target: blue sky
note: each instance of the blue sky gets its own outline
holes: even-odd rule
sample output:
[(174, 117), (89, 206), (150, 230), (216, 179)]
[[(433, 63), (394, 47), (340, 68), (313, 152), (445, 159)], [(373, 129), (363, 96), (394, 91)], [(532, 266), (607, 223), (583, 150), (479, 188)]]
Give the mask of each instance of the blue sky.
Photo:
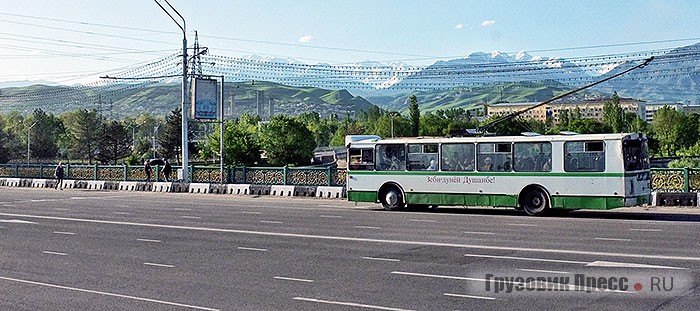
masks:
[[(292, 58), (308, 63), (344, 64), (368, 60), (405, 62), (412, 65), (427, 65), (436, 61), (462, 57), (478, 51), (499, 51), (513, 53), (524, 50), (535, 56), (573, 57), (614, 54), (678, 47), (700, 42), (700, 0), (587, 1), (543, 0), (537, 1), (399, 0), (295, 0), (241, 1), (209, 0), (197, 1), (169, 0), (186, 19), (189, 44), (194, 44), (194, 30), (198, 31), (201, 45), (209, 48), (212, 54), (238, 57), (251, 54)], [(106, 72), (128, 68), (178, 52), (183, 34), (153, 0), (131, 0), (109, 1), (81, 0), (49, 1), (27, 0), (3, 3), (0, 14), (0, 81), (43, 79), (71, 83), (88, 81)]]

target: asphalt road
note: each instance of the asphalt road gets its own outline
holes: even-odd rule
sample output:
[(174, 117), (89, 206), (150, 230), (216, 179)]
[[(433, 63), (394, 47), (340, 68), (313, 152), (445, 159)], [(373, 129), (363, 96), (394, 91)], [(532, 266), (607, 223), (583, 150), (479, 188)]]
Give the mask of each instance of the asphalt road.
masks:
[(698, 310), (700, 291), (700, 213), (697, 208), (619, 209), (612, 212), (577, 212), (549, 217), (528, 217), (511, 210), (447, 208), (431, 212), (384, 212), (378, 205), (349, 203), (345, 201), (289, 197), (245, 197), (241, 196), (7, 188), (0, 187), (0, 310), (588, 310)]

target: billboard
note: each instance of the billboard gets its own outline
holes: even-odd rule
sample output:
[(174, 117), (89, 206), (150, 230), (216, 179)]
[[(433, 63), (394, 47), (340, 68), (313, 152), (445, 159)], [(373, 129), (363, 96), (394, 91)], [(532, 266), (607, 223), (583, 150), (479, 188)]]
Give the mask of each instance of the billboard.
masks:
[(192, 101), (192, 114), (194, 119), (217, 119), (219, 114), (218, 95), (218, 80), (212, 79), (196, 78), (193, 84)]

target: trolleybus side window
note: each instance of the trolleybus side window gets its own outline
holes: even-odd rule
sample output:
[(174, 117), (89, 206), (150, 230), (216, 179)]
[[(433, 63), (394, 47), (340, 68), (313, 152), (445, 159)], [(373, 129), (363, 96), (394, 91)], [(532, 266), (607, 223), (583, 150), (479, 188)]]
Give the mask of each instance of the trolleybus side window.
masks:
[(377, 161), (376, 170), (381, 171), (397, 171), (406, 169), (406, 150), (405, 145), (401, 144), (378, 144), (376, 150)]
[(564, 170), (568, 172), (601, 172), (605, 171), (605, 145), (603, 141), (580, 141), (578, 142), (566, 142), (564, 145)]
[(349, 157), (349, 161), (348, 165), (351, 170), (374, 170), (374, 148), (363, 148), (361, 149), (352, 149), (348, 150)]
[(477, 146), (478, 150), (477, 159), (477, 169), (480, 171), (511, 171), (512, 167), (511, 150), (511, 143), (479, 143)]
[(441, 169), (444, 171), (473, 171), (475, 167), (475, 149), (474, 144), (441, 144)]
[(525, 143), (514, 143), (514, 170), (522, 172), (546, 172), (551, 171), (551, 155), (552, 151), (551, 143), (547, 142), (529, 142)]
[(433, 143), (431, 144), (408, 144), (408, 170), (438, 170), (438, 144)]

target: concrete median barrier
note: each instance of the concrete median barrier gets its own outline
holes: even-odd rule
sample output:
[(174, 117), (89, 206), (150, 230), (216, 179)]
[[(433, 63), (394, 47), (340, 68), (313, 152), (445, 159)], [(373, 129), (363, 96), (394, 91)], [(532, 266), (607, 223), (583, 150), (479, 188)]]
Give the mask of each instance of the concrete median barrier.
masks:
[(208, 183), (190, 183), (189, 186), (189, 193), (200, 193), (205, 194), (209, 193), (210, 188), (210, 184)]
[(317, 186), (294, 186), (294, 196), (303, 196), (314, 197), (316, 194)]
[(249, 184), (228, 184), (227, 187), (227, 194), (242, 195), (246, 195), (250, 194), (251, 185)]
[(319, 186), (316, 191), (316, 195), (317, 197), (326, 198), (334, 198), (336, 199), (345, 198), (346, 196), (345, 192), (344, 187)]
[(287, 185), (272, 185), (270, 189), (270, 195), (275, 196), (293, 196), (294, 192), (295, 186)]

